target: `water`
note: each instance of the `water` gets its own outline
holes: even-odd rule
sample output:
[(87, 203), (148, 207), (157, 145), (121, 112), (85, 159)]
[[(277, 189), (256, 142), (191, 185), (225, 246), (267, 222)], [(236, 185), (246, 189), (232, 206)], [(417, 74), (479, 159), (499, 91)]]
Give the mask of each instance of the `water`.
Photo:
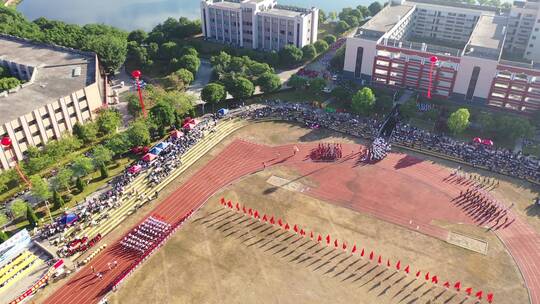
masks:
[[(51, 19), (80, 24), (93, 23), (103, 23), (127, 30), (131, 30), (139, 28), (149, 30), (154, 26), (169, 17), (178, 18), (182, 16), (192, 19), (200, 17), (200, 0), (194, 0), (71, 0), (23, 0), (17, 9), (32, 21), (41, 16)], [(278, 4), (306, 7), (316, 6), (327, 12), (332, 11), (339, 11), (345, 7), (355, 7), (359, 5), (368, 5), (373, 0), (278, 0)]]

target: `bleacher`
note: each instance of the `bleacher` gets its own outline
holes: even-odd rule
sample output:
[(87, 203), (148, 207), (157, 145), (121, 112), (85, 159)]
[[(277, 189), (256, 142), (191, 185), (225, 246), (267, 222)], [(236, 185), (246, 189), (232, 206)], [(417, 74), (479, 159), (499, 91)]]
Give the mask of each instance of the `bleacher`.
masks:
[(42, 264), (43, 264), (43, 260), (29, 250), (24, 250), (23, 252), (6, 264), (0, 268), (0, 292), (6, 289), (13, 284), (30, 273), (34, 268)]

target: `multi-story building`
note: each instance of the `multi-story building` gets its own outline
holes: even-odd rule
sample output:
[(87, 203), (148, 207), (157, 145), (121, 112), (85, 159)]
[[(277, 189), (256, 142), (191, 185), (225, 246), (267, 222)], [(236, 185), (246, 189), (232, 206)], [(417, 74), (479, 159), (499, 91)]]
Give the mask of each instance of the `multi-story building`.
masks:
[[(383, 85), (398, 88), (410, 88), (424, 93), (431, 89), (432, 95), (462, 102), (475, 102), (522, 112), (531, 112), (540, 109), (540, 66), (531, 61), (527, 62), (514, 62), (501, 59), (508, 32), (509, 15), (492, 8), (437, 0), (413, 0), (407, 1), (393, 0), (390, 4), (360, 28), (354, 37), (348, 38), (346, 48), (344, 74), (349, 77), (376, 85)], [(437, 57), (438, 61), (432, 66), (431, 57)]]
[(515, 1), (509, 15), (508, 26), (507, 42), (505, 46), (509, 51), (525, 57), (527, 59), (540, 62), (540, 0), (529, 0), (527, 1)]
[(278, 50), (289, 44), (301, 48), (306, 45), (313, 43), (317, 40), (318, 26), (318, 8), (307, 9), (289, 6), (278, 5), (276, 0), (226, 0), (222, 1), (206, 0), (201, 0), (201, 23), (203, 34), (207, 39), (236, 46), (269, 51)]
[(83, 123), (95, 117), (95, 110), (101, 107), (105, 101), (105, 81), (100, 74), (99, 63), (96, 54), (55, 46), (31, 42), (27, 40), (4, 35), (0, 35), (0, 65), (8, 68), (12, 74), (24, 82), (20, 87), (0, 93), (0, 137), (9, 136), (12, 140), (13, 149), (6, 151), (0, 148), (0, 171), (14, 166), (15, 162), (23, 159), (25, 151), (31, 146), (42, 147), (50, 140), (60, 138), (64, 132), (71, 132), (74, 124), (78, 122)]

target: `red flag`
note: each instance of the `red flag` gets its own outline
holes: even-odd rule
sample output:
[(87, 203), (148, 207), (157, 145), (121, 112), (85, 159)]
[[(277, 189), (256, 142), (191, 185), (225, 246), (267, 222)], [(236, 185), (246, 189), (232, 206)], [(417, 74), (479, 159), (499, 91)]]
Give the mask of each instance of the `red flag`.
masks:
[(378, 260), (378, 264), (381, 264), (382, 262), (382, 257), (383, 256), (379, 255)]
[(488, 302), (488, 303), (492, 303), (493, 301), (493, 297), (494, 297), (493, 293), (488, 293), (486, 297)]
[(266, 215), (265, 213), (262, 219), (262, 220), (266, 222), (268, 220)]
[(248, 212), (247, 211), (244, 205), (242, 208), (242, 210), (244, 214)]
[(287, 222), (284, 228), (285, 230), (289, 230), (290, 228), (289, 224)]
[(364, 247), (363, 249), (362, 247), (361, 256), (362, 257), (363, 257), (365, 253)]
[(273, 215), (270, 219), (270, 223), (273, 225), (275, 222), (274, 217)]
[(425, 280), (429, 280), (430, 276), (429, 277), (429, 272), (427, 272), (425, 276)]
[(278, 221), (278, 223), (280, 227), (284, 225), (283, 224), (281, 217)]
[(221, 197), (220, 202), (221, 205), (225, 205), (225, 201), (224, 197)]
[(391, 263), (390, 265), (390, 261), (388, 258), (387, 263), (387, 267), (390, 267)]
[(295, 232), (298, 232), (298, 228), (296, 224), (295, 224), (293, 229), (294, 229)]
[(459, 281), (454, 284), (454, 288), (458, 291), (460, 291), (461, 286), (461, 282)]
[(331, 240), (330, 235), (327, 235), (326, 240), (327, 244), (331, 243), (330, 242), (330, 238)]
[(443, 285), (444, 287), (449, 288), (450, 286), (450, 284), (447, 280)]
[(355, 253), (357, 249), (356, 244), (354, 244), (351, 252), (354, 253)]
[(371, 251), (369, 256), (370, 260), (373, 260), (374, 255), (373, 251)]
[(473, 291), (471, 287), (470, 287), (465, 290), (468, 295), (470, 296), (471, 295)]
[(238, 212), (240, 209), (239, 203), (236, 203), (236, 208)]
[(417, 271), (416, 276), (417, 277), (419, 277), (421, 273), (421, 271)]
[(438, 284), (438, 278), (436, 275), (432, 277), (432, 283)]
[(400, 270), (401, 266), (401, 263), (399, 259), (396, 265), (396, 269), (399, 270)]
[(314, 237), (313, 231), (311, 231), (310, 234), (310, 238), (313, 239)]
[(255, 218), (259, 218), (259, 214), (257, 210), (255, 210), (254, 215)]
[(410, 268), (408, 264), (405, 269), (405, 272), (408, 274), (410, 272)]
[(227, 204), (227, 205), (229, 208), (233, 208), (232, 202), (230, 200)]
[(317, 242), (319, 242), (320, 243), (322, 239), (322, 237), (319, 233), (317, 240)]
[(346, 250), (347, 246), (345, 242), (343, 242), (342, 247), (343, 250)]
[(248, 213), (251, 217), (253, 215), (253, 211), (250, 207), (248, 210)]
[(304, 236), (305, 234), (305, 232), (302, 228), (300, 231), (300, 235)]
[(338, 246), (338, 241), (336, 240), (335, 239), (334, 244), (335, 248), (339, 247)]
[(482, 291), (478, 291), (475, 296), (480, 300), (482, 299), (483, 293)]

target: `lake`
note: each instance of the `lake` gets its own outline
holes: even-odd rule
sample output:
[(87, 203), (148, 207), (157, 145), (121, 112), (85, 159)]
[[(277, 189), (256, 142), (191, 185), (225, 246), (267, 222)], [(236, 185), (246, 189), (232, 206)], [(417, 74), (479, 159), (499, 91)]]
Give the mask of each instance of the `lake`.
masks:
[[(200, 17), (200, 0), (194, 0), (78, 0), (24, 0), (18, 6), (18, 10), (31, 20), (42, 16), (51, 19), (61, 20), (70, 23), (84, 24), (89, 23), (103, 23), (127, 30), (131, 30), (139, 28), (149, 30), (154, 26), (169, 17), (178, 18), (182, 16), (192, 19)], [(355, 7), (359, 5), (367, 5), (374, 0), (278, 0), (278, 4), (308, 7), (315, 6), (327, 12), (332, 11), (339, 11), (345, 7)]]

